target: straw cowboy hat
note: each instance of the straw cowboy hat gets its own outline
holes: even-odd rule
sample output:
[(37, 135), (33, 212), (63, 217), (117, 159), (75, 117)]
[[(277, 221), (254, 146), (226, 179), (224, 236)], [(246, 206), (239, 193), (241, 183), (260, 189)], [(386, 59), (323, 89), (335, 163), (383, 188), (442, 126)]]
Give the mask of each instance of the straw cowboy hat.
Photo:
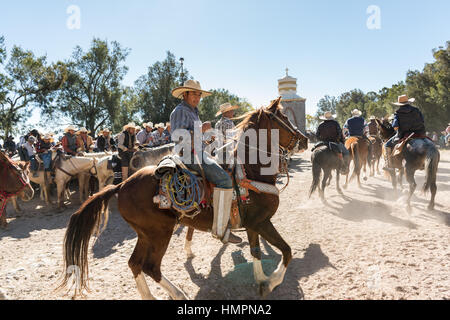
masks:
[(123, 127), (123, 131), (125, 131), (129, 128), (133, 128), (136, 129), (137, 127), (135, 123), (134, 122), (130, 122), (132, 123), (129, 123)]
[(162, 128), (164, 128), (164, 124), (163, 123), (159, 123), (155, 125), (155, 129)]
[(357, 116), (358, 117), (362, 115), (362, 112), (360, 110), (356, 109), (355, 108), (352, 112), (353, 117), (354, 116)]
[(415, 102), (415, 98), (408, 98), (408, 96), (407, 95), (403, 95), (398, 97), (398, 102), (394, 102), (392, 103), (393, 105), (402, 106)]
[(51, 135), (47, 133), (47, 134), (44, 135), (42, 139), (45, 140), (51, 140), (52, 139), (52, 135)]
[(172, 125), (171, 124), (170, 122), (166, 122), (165, 126), (166, 128)]
[(234, 106), (229, 103), (225, 103), (219, 106), (219, 110), (216, 114), (216, 117), (220, 115), (229, 111), (235, 110), (239, 108), (240, 107), (236, 105)]
[(374, 116), (372, 116), (368, 119), (371, 120), (375, 120), (377, 118)]
[(181, 99), (184, 92), (194, 91), (195, 92), (201, 92), (202, 94), (201, 98), (203, 98), (211, 95), (212, 93), (211, 92), (202, 90), (199, 82), (194, 80), (187, 80), (184, 84), (183, 86), (175, 88), (172, 92), (172, 95), (176, 98)]
[(142, 127), (143, 125), (143, 128), (151, 127), (149, 128), (153, 129), (154, 128), (154, 124), (151, 122), (147, 122), (149, 123), (143, 123)]
[(76, 134), (79, 134), (84, 133), (88, 134), (91, 132), (87, 130), (87, 129), (83, 127), (77, 131)]
[(77, 131), (77, 128), (75, 126), (71, 125), (68, 126), (68, 127), (64, 129), (65, 134), (66, 133), (70, 131), (70, 130)]
[(323, 114), (323, 115), (318, 118), (321, 120), (331, 120), (336, 118), (336, 115), (334, 115), (329, 111), (328, 111)]

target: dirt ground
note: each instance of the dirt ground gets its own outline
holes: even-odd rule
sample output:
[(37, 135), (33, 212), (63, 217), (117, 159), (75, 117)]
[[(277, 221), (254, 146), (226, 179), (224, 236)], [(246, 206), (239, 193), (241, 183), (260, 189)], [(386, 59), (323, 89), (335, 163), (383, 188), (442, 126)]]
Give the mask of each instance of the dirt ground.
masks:
[[(442, 151), (438, 175), (438, 191), (435, 211), (425, 210), (430, 196), (421, 194), (419, 188), (423, 184), (424, 172), (417, 172), (418, 190), (412, 200), (413, 211), (408, 215), (404, 203), (405, 195), (400, 190), (397, 195), (383, 176), (370, 177), (359, 190), (355, 182), (351, 183), (344, 198), (337, 193), (333, 183), (325, 192), (330, 205), (322, 205), (317, 193), (308, 200), (308, 191), (312, 178), (309, 151), (295, 156), (290, 165), (291, 184), (281, 195), (281, 205), (272, 220), (276, 228), (292, 249), (293, 256), (283, 283), (268, 296), (268, 300), (327, 299), (450, 299), (450, 151)], [(53, 209), (47, 209), (37, 196), (31, 203), (20, 203), (24, 210), (24, 214), (16, 215), (10, 204), (7, 209), (9, 224), (8, 230), (0, 230), (0, 293), (10, 299), (71, 299), (53, 291), (62, 272), (62, 242), (69, 217), (78, 208), (78, 204), (69, 204), (65, 213), (58, 213)], [(241, 299), (250, 300), (259, 299), (253, 279), (252, 260), (245, 232), (236, 233), (246, 240), (240, 245), (222, 245), (207, 233), (195, 232), (192, 248), (196, 258), (188, 260), (183, 249), (187, 228), (179, 228), (175, 233), (163, 260), (162, 273), (185, 292), (190, 299)], [(90, 289), (86, 299), (140, 299), (139, 295), (127, 263), (136, 242), (135, 233), (120, 216), (114, 198), (111, 203), (112, 212), (107, 228), (92, 247), (90, 258)], [(280, 253), (263, 240), (263, 266), (266, 274), (273, 272), (281, 258)], [(151, 292), (160, 299), (169, 299), (164, 290), (147, 277)], [(77, 193), (71, 198), (76, 201)]]

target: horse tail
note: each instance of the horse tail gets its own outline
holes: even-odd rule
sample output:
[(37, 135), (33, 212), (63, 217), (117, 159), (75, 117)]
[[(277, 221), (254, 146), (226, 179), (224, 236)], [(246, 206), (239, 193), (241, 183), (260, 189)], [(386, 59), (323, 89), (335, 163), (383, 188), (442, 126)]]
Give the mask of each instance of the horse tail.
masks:
[(63, 279), (57, 290), (67, 287), (68, 281), (75, 271), (76, 288), (75, 296), (80, 294), (85, 289), (89, 291), (87, 284), (88, 278), (88, 247), (91, 236), (95, 231), (98, 237), (105, 228), (108, 220), (108, 213), (107, 206), (111, 197), (118, 192), (122, 184), (115, 186), (108, 186), (100, 192), (91, 197), (83, 203), (81, 207), (71, 217), (65, 235), (63, 247), (64, 251), (63, 255), (64, 261)]
[(321, 168), (319, 164), (317, 163), (317, 159), (313, 159), (312, 164), (313, 180), (310, 188), (309, 197), (310, 198), (317, 188), (320, 182)]
[(426, 155), (425, 162), (426, 179), (424, 184), (422, 190), (425, 193), (430, 190), (431, 186), (436, 184), (436, 179), (438, 167), (438, 164), (440, 160), (440, 154), (437, 148), (433, 146), (433, 147), (429, 148)]

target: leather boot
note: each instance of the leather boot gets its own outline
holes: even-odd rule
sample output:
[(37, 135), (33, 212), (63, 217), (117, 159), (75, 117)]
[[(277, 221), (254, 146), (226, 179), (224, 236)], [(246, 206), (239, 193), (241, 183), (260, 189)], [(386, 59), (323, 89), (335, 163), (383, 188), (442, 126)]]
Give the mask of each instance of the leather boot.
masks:
[(217, 238), (223, 242), (224, 244), (230, 242), (235, 243), (239, 243), (243, 240), (234, 235), (232, 235), (230, 231), (231, 229), (229, 222), (231, 211), (233, 193), (233, 189), (228, 189), (214, 188), (213, 197), (214, 217), (212, 229), (212, 233), (213, 237)]
[(391, 158), (392, 148), (388, 147), (385, 147), (385, 151), (384, 160), (385, 164), (384, 165), (383, 170), (390, 172), (395, 171), (394, 167), (393, 169), (392, 166), (392, 162)]

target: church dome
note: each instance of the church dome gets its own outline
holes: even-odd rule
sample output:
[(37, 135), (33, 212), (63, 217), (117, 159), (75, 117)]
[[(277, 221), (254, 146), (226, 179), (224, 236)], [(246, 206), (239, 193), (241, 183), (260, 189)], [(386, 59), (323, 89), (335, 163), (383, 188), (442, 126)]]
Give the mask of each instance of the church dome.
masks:
[(286, 76), (283, 78), (278, 80), (278, 85), (279, 95), (282, 96), (282, 99), (297, 99), (301, 98), (301, 97), (297, 95), (297, 79), (292, 77), (288, 75), (288, 69), (286, 69)]

